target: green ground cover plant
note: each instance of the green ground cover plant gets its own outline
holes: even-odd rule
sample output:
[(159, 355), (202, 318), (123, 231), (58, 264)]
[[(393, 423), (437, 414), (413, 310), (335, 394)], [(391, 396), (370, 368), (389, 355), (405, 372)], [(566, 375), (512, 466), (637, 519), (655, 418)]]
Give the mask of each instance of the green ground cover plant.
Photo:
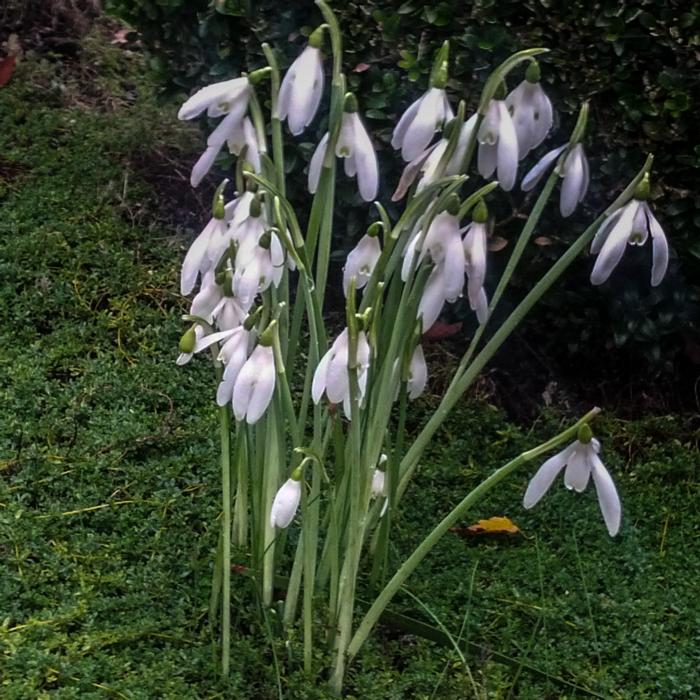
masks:
[[(201, 387), (211, 385), (209, 369), (200, 363), (184, 373), (174, 365), (184, 303), (173, 284), (184, 248), (201, 223), (184, 217), (169, 187), (169, 177), (186, 189), (177, 158), (197, 147), (192, 130), (179, 127), (155, 101), (139, 56), (111, 47), (99, 32), (86, 40), (79, 62), (68, 65), (30, 57), (0, 94), (0, 383), (0, 551), (3, 563), (0, 585), (0, 696), (10, 698), (246, 698), (325, 698), (328, 691), (283, 668), (298, 668), (300, 638), (273, 646), (256, 619), (254, 589), (242, 575), (234, 594), (232, 673), (228, 684), (218, 682), (207, 619), (212, 560), (219, 519), (217, 437), (209, 434), (216, 408)], [(698, 568), (698, 419), (660, 415), (628, 422), (609, 417), (597, 426), (626, 508), (621, 537), (611, 542), (598, 518), (594, 494), (586, 494), (572, 515), (570, 494), (561, 487), (532, 513), (514, 508), (527, 478), (488, 499), (465, 525), (491, 515), (509, 515), (524, 532), (517, 539), (471, 542), (455, 534), (445, 538), (394, 603), (394, 609), (460, 636), (468, 669), (455, 651), (387, 624), (368, 643), (348, 676), (350, 698), (585, 697), (588, 693), (621, 698), (685, 698), (698, 693), (700, 611), (691, 574)], [(548, 413), (529, 432), (510, 421), (485, 395), (465, 400), (440, 432), (397, 527), (396, 560), (478, 480), (521, 450), (567, 423), (561, 410)], [(415, 429), (436, 404), (430, 395), (415, 406), (407, 427)], [(445, 349), (436, 344), (427, 355), (435, 367), (446, 361)]]

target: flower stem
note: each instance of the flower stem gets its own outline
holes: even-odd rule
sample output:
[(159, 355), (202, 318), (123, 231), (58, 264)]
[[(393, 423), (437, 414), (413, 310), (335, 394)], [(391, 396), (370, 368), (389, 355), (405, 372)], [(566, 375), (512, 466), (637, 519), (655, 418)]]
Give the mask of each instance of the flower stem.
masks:
[(230, 619), (231, 593), (231, 495), (230, 432), (230, 418), (228, 405), (219, 408), (222, 488), (223, 510), (222, 535), (222, 568), (223, 572), (222, 585), (222, 643), (221, 656), (223, 677), (228, 677), (230, 668), (230, 633), (231, 623)]
[(347, 654), (348, 662), (356, 655), (384, 610), (405, 581), (446, 532), (475, 504), (499, 483), (518, 468), (554, 448), (576, 437), (579, 427), (588, 422), (601, 410), (595, 407), (573, 425), (549, 440), (523, 453), (500, 468), (470, 492), (430, 533), (404, 562), (381, 592), (363, 618), (348, 647)]

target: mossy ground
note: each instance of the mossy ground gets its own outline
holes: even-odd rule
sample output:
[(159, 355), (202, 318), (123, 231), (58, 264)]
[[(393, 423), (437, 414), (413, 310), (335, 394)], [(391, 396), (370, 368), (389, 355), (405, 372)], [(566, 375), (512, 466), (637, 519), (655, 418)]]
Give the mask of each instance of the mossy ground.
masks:
[[(281, 691), (286, 698), (327, 698), (324, 682), (308, 680), (299, 672), (299, 639), (272, 641), (257, 619), (253, 594), (243, 577), (234, 592), (235, 633), (230, 682), (218, 680), (207, 619), (211, 565), (218, 529), (218, 474), (211, 370), (203, 360), (180, 369), (174, 365), (184, 303), (175, 289), (179, 263), (199, 221), (196, 200), (180, 202), (167, 191), (190, 197), (179, 155), (199, 148), (195, 130), (176, 125), (173, 106), (159, 107), (145, 78), (140, 57), (109, 45), (99, 32), (86, 39), (82, 57), (71, 65), (30, 56), (0, 93), (0, 383), (0, 554), (4, 565), (0, 585), (0, 695), (4, 698), (277, 698), (279, 681), (271, 648), (282, 668)], [(482, 648), (468, 647), (468, 673), (454, 651), (387, 627), (377, 630), (350, 671), (348, 685), (351, 696), (380, 698), (585, 697), (556, 678), (614, 698), (685, 698), (700, 695), (700, 615), (695, 578), (699, 569), (698, 426), (691, 418), (662, 416), (625, 423), (610, 416), (596, 424), (607, 464), (617, 480), (625, 509), (622, 533), (614, 541), (607, 537), (592, 490), (579, 497), (558, 486), (539, 508), (525, 513), (519, 503), (528, 475), (523, 472), (480, 505), (465, 524), (493, 515), (508, 515), (523, 529), (522, 538), (471, 543), (451, 532), (409, 581), (408, 590), (430, 609), (431, 615), (409, 594), (398, 595), (393, 608), (445, 629)], [(557, 429), (561, 419), (548, 413), (529, 432), (512, 424), (485, 400), (465, 400), (432, 445), (397, 526), (394, 560), (397, 564), (430, 528), (480, 477)], [(417, 426), (435, 405), (430, 398), (413, 405), (410, 423)], [(511, 665), (495, 661), (489, 650), (512, 657)]]

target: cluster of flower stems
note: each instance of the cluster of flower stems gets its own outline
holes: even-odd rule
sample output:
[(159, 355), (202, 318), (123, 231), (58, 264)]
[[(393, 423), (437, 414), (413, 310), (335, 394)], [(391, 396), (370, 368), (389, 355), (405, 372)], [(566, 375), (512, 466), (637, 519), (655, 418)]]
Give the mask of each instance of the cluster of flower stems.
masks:
[[(223, 187), (216, 191), (212, 228), (204, 242), (220, 256), (208, 271), (199, 258), (184, 272), (188, 292), (201, 273), (203, 290), (186, 319), (193, 325), (181, 342), (182, 362), (201, 349), (210, 348), (219, 386), (223, 510), (212, 597), (212, 612), (220, 621), (222, 671), (230, 673), (232, 546), (251, 553), (250, 566), (264, 609), (273, 605), (280, 580), (286, 584), (281, 622), (289, 629), (301, 618), (304, 669), (313, 672), (315, 644), (331, 653), (330, 686), (340, 693), (348, 664), (358, 652), (387, 605), (439, 538), (503, 478), (553, 449), (577, 438), (599, 409), (594, 409), (556, 436), (507, 463), (468, 493), (393, 573), (390, 569), (389, 542), (399, 507), (429, 441), (499, 347), (607, 222), (630, 202), (642, 202), (641, 186), (648, 180), (651, 157), (616, 200), (585, 229), (498, 327), (484, 332), (562, 174), (561, 167), (550, 173), (524, 224), (490, 300), (483, 293), (483, 267), (470, 300), (480, 322), (435, 412), (410, 442), (406, 438), (407, 402), (415, 392), (415, 352), (426, 325), (426, 290), (445, 261), (427, 239), (433, 225), (446, 211), (457, 223), (469, 217), (473, 225), (486, 223), (486, 200), (499, 185), (494, 180), (475, 190), (467, 176), (479, 145), (498, 146), (484, 138), (483, 124), (509, 118), (492, 107), (509, 73), (521, 63), (531, 64), (543, 48), (516, 53), (495, 70), (484, 86), (478, 109), (466, 129), (462, 102), (441, 147), (421, 185), (404, 184), (408, 195), (403, 213), (394, 223), (380, 203), (370, 237), (381, 241), (346, 274), (346, 327), (342, 342), (330, 346), (323, 312), (331, 249), (337, 157), (357, 157), (348, 174), (366, 178), (359, 188), (373, 197), (376, 193), (371, 159), (360, 162), (366, 142), (354, 143), (350, 134), (362, 126), (345, 118), (358, 107), (346, 97), (340, 32), (330, 7), (318, 0), (330, 36), (333, 58), (328, 136), (314, 167), (313, 200), (305, 231), (286, 196), (282, 117), (286, 116), (294, 134), (309, 123), (309, 114), (295, 112), (293, 86), (283, 84), (273, 51), (264, 44), (268, 67), (251, 75), (246, 86), (251, 118), (241, 125), (236, 172), (237, 208), (245, 195), (248, 218), (254, 217), (256, 253), (244, 259), (245, 240), (226, 238), (224, 230), (239, 209), (227, 212)], [(580, 162), (587, 182), (587, 164), (580, 147), (587, 110), (585, 106), (570, 140), (549, 161)], [(358, 578), (366, 565), (375, 599), (356, 624), (355, 604)], [(278, 575), (291, 522), (301, 527), (287, 576)], [(266, 124), (255, 86), (270, 79), (271, 118)], [(483, 164), (492, 171), (510, 168), (497, 151), (484, 151)], [(209, 166), (227, 136), (217, 128), (205, 154)], [(565, 208), (572, 209), (586, 191), (580, 173)], [(225, 291), (212, 302), (204, 284), (205, 272)], [(431, 79), (440, 86), (443, 52)], [(293, 391), (290, 377), (304, 377), (300, 392)], [(230, 369), (240, 348), (243, 354), (235, 372)], [(423, 150), (412, 143), (407, 161)], [(338, 140), (348, 139), (347, 149), (338, 152)], [(325, 615), (325, 634), (319, 633), (318, 621)], [(443, 294), (433, 315), (437, 315), (447, 295)], [(251, 355), (247, 346), (254, 340), (257, 346)], [(542, 493), (528, 496), (533, 503)]]

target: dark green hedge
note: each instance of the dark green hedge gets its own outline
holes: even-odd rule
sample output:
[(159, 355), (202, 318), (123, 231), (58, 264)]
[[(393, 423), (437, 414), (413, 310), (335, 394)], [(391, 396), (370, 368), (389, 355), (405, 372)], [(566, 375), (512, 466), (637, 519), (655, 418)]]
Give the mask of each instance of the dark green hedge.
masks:
[[(658, 290), (649, 289), (649, 250), (627, 256), (610, 284), (594, 290), (585, 282), (590, 263), (584, 259), (539, 312), (534, 322), (557, 333), (549, 334), (551, 352), (591, 360), (612, 349), (626, 347), (617, 357), (648, 361), (658, 369), (670, 370), (692, 355), (698, 343), (695, 325), (700, 277), (700, 194), (696, 191), (700, 158), (695, 109), (700, 92), (700, 6), (683, 0), (616, 0), (557, 2), (550, 0), (445, 0), (441, 2), (374, 0), (333, 3), (345, 35), (346, 64), (350, 87), (358, 93), (362, 109), (378, 139), (385, 190), (380, 195), (386, 201), (402, 167), (387, 143), (397, 116), (426, 85), (433, 51), (446, 38), (452, 46), (450, 89), (455, 100), (464, 97), (473, 108), (489, 69), (516, 49), (544, 45), (552, 50), (542, 61), (543, 80), (558, 112), (559, 123), (543, 149), (562, 142), (583, 99), (592, 101), (587, 147), (594, 179), (584, 208), (564, 223), (553, 206), (539, 232), (553, 244), (532, 247), (529, 270), (534, 274), (604, 205), (641, 164), (647, 151), (656, 153), (653, 194), (655, 208), (675, 252), (668, 278)], [(231, 0), (107, 0), (107, 8), (135, 26), (151, 55), (151, 64), (169, 90), (187, 91), (195, 86), (263, 65), (259, 41), (268, 41), (281, 51), (284, 66), (298, 53), (305, 34), (321, 21), (313, 2), (242, 2)], [(347, 243), (366, 225), (367, 207), (359, 206), (351, 188), (340, 187), (340, 196), (348, 204), (338, 222), (338, 236)], [(322, 118), (293, 149), (289, 168), (300, 172), (322, 128)], [(500, 211), (506, 222), (498, 233), (509, 238), (517, 221)], [(523, 201), (517, 192), (511, 200), (516, 210)]]

